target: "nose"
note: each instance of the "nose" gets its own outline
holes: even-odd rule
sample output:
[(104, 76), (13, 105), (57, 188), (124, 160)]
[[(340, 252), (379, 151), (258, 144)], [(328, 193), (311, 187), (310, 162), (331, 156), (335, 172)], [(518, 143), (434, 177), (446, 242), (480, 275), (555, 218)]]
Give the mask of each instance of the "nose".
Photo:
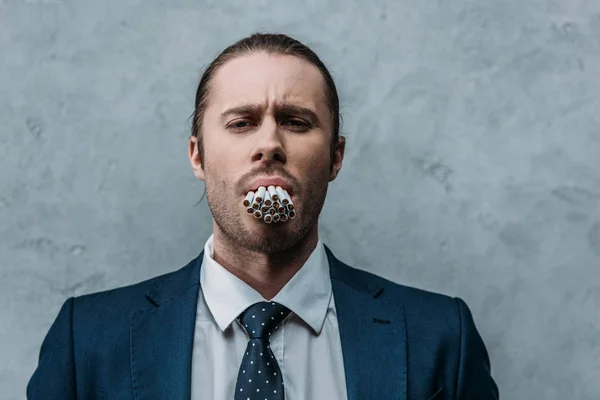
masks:
[(256, 145), (252, 155), (252, 162), (268, 163), (272, 163), (273, 162), (285, 164), (287, 159), (283, 141), (282, 133), (276, 123), (272, 120), (265, 120), (259, 130), (255, 132), (257, 139)]

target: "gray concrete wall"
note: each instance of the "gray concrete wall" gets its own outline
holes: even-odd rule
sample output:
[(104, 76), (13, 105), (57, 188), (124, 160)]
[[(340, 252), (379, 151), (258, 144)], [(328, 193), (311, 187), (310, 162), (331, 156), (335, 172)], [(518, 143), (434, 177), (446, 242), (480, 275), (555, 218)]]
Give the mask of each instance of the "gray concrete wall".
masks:
[[(348, 147), (342, 175), (331, 186), (321, 221), (321, 236), (342, 260), (402, 283), (461, 297), (467, 301), (491, 355), (493, 372), (504, 399), (589, 400), (600, 396), (600, 2), (577, 0), (352, 1), (239, 1), (1, 0), (0, 13), (0, 397), (5, 400), (23, 399), (25, 386), (36, 364), (39, 345), (66, 297), (121, 286), (176, 269), (198, 254), (211, 231), (210, 215), (205, 202), (194, 208), (204, 189), (193, 177), (186, 156), (189, 118), (200, 70), (225, 46), (255, 30), (284, 31), (313, 47), (330, 67), (340, 89)], [(387, 195), (388, 205), (363, 213), (373, 191)]]

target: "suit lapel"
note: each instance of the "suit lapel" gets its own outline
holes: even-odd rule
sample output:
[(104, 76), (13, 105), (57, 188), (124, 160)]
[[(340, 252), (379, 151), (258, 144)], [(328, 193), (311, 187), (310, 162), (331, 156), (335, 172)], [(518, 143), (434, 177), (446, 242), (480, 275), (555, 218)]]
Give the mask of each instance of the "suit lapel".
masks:
[(330, 250), (326, 247), (331, 273), (333, 291), (337, 313), (343, 356), (348, 400), (377, 399), (386, 399), (390, 398), (406, 400), (407, 386), (406, 332), (403, 313), (400, 306), (384, 302), (383, 287), (365, 279), (364, 274), (356, 274), (357, 270), (349, 267), (335, 258)]
[(199, 274), (203, 253), (185, 267), (163, 279), (151, 290), (146, 295), (152, 304), (151, 308), (142, 309), (131, 316), (130, 333), (132, 378), (135, 399), (157, 399), (188, 400), (191, 395), (191, 383), (192, 351), (196, 310), (199, 286)]

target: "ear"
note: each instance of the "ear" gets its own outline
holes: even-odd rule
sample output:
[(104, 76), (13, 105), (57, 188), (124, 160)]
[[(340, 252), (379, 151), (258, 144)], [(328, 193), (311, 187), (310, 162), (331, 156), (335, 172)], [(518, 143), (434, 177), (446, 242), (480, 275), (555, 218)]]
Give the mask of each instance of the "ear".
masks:
[(344, 136), (339, 136), (333, 155), (333, 160), (332, 167), (330, 172), (329, 181), (333, 181), (337, 176), (342, 167), (342, 164), (344, 156), (346, 140)]
[(198, 149), (198, 138), (195, 136), (190, 136), (189, 145), (189, 154), (188, 154), (194, 175), (200, 180), (204, 181), (205, 179), (203, 166), (202, 166)]

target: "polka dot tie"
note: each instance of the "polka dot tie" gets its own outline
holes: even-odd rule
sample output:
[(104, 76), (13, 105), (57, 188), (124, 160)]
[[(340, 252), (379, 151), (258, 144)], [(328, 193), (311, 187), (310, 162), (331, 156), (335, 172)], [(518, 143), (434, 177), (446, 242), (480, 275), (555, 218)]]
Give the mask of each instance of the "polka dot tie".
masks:
[(235, 400), (284, 400), (283, 378), (278, 364), (270, 347), (270, 336), (278, 327), (283, 320), (292, 312), (281, 304), (273, 302), (260, 302), (251, 306), (242, 313), (238, 318), (244, 327), (250, 338), (241, 363), (236, 384)]

